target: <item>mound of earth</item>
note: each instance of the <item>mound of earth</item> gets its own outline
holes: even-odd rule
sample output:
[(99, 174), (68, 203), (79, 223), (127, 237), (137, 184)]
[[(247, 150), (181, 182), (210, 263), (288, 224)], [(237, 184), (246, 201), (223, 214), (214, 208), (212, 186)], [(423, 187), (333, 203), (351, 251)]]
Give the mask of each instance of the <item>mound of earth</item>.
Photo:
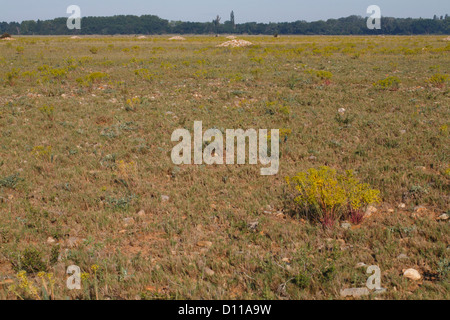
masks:
[(182, 41), (187, 40), (183, 37), (179, 36), (175, 36), (168, 39), (171, 40), (177, 40)]
[(216, 46), (218, 47), (245, 47), (253, 45), (254, 44), (250, 42), (245, 40), (238, 40), (234, 39), (223, 43), (219, 45)]

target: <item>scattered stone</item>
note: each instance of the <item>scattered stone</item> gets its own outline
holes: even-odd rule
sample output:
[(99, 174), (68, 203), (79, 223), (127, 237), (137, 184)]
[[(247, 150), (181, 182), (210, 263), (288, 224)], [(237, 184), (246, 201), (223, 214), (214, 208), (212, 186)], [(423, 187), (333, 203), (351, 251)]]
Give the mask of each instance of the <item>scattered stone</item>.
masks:
[(170, 199), (170, 197), (166, 195), (161, 195), (161, 201), (164, 202), (168, 202)]
[(401, 202), (398, 206), (398, 208), (402, 209), (406, 208), (406, 204), (402, 203)]
[(212, 242), (208, 241), (199, 241), (197, 244), (197, 246), (207, 248), (211, 247), (213, 244)]
[(397, 259), (402, 260), (409, 259), (409, 257), (405, 254), (399, 254), (401, 255), (397, 256)]
[(348, 230), (351, 229), (352, 225), (350, 223), (346, 222), (345, 222), (341, 224), (341, 226), (344, 230)]
[(440, 215), (437, 219), (437, 220), (441, 220), (444, 221), (449, 219), (449, 218), (448, 214), (444, 214)]
[(341, 298), (342, 297), (352, 297), (357, 298), (371, 294), (369, 293), (371, 292), (367, 289), (369, 288), (347, 288), (349, 289), (344, 289), (340, 291)]
[(288, 258), (286, 257), (282, 259), (282, 261), (288, 264), (292, 263), (290, 262), (292, 261)]
[(342, 115), (346, 112), (346, 109), (344, 108), (340, 108), (339, 110), (338, 108), (338, 113)]
[(311, 156), (307, 158), (311, 161), (313, 161), (317, 160), (317, 157), (316, 156)]
[(47, 242), (49, 244), (54, 244), (56, 241), (54, 238), (50, 237), (48, 237)]
[(391, 209), (386, 210), (389, 212), (387, 213), (394, 213), (395, 211), (395, 210), (391, 208)]
[(373, 206), (368, 206), (365, 213), (365, 216), (368, 217), (373, 216), (371, 215), (377, 212), (377, 208)]
[(248, 224), (248, 228), (251, 230), (254, 230), (258, 227), (259, 223), (257, 220), (256, 222), (252, 222)]
[(145, 210), (141, 210), (136, 214), (140, 217), (144, 217), (146, 215)]
[(133, 222), (135, 222), (133, 218), (125, 218), (124, 220), (123, 218), (124, 226), (126, 227), (131, 225), (135, 223)]
[(403, 275), (407, 278), (412, 280), (417, 281), (421, 279), (422, 277), (420, 273), (416, 270), (411, 268), (412, 269), (409, 269), (405, 270)]
[(365, 263), (361, 262), (360, 262), (356, 264), (355, 268), (362, 268), (367, 266)]
[(213, 276), (215, 273), (213, 270), (207, 267), (206, 266), (204, 270), (205, 272), (208, 276)]

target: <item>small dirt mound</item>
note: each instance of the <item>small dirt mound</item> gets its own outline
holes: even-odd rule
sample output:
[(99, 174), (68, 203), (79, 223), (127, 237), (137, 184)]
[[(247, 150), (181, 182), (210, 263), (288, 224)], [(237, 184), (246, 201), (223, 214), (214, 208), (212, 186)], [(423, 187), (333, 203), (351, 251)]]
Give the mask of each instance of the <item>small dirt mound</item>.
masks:
[(174, 40), (181, 41), (187, 40), (183, 37), (179, 36), (175, 36), (168, 39), (172, 41)]
[(10, 34), (6, 33), (5, 33), (1, 35), (0, 38), (2, 40), (14, 40), (16, 39), (12, 38)]
[(223, 43), (219, 45), (216, 46), (218, 47), (245, 47), (253, 45), (254, 44), (250, 42), (245, 40), (236, 40), (234, 39)]

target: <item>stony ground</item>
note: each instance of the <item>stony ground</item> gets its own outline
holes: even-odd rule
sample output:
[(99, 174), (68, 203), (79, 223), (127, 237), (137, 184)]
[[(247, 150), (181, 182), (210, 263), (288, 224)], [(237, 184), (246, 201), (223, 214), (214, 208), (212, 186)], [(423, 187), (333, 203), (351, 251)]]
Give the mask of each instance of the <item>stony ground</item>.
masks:
[[(381, 271), (381, 286), (387, 290), (358, 297), (362, 299), (449, 299), (449, 101), (448, 76), (450, 64), (449, 43), (440, 37), (243, 37), (254, 44), (248, 47), (216, 47), (229, 38), (189, 37), (180, 42), (162, 37), (93, 37), (74, 39), (67, 37), (18, 37), (16, 41), (0, 41), (0, 299), (285, 299), (343, 299), (341, 289), (365, 287), (368, 266), (377, 265)], [(258, 165), (174, 165), (170, 159), (172, 131), (181, 127), (192, 131), (194, 121), (203, 121), (203, 129), (278, 128), (283, 132), (279, 175), (261, 177)], [(381, 191), (381, 202), (360, 225), (341, 220), (334, 228), (327, 228), (294, 212), (284, 177), (323, 165), (341, 170), (354, 170), (358, 179)], [(67, 290), (67, 267), (71, 265), (78, 265), (82, 273), (82, 290)]]

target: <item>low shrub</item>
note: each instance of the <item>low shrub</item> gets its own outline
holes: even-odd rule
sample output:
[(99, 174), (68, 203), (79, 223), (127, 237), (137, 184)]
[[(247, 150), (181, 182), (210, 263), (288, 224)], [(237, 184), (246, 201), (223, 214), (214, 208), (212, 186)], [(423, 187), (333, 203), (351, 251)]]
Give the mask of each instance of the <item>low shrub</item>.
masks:
[(288, 185), (294, 189), (295, 195), (294, 200), (296, 207), (296, 211), (304, 215), (309, 219), (316, 221), (320, 221), (325, 227), (332, 227), (338, 221), (342, 219), (349, 219), (356, 224), (360, 222), (368, 205), (379, 202), (379, 190), (371, 189), (368, 184), (360, 183), (354, 176), (352, 171), (347, 171), (343, 174), (339, 174), (333, 169), (323, 166), (317, 169), (312, 168), (305, 172), (301, 172), (294, 176), (286, 178)]

